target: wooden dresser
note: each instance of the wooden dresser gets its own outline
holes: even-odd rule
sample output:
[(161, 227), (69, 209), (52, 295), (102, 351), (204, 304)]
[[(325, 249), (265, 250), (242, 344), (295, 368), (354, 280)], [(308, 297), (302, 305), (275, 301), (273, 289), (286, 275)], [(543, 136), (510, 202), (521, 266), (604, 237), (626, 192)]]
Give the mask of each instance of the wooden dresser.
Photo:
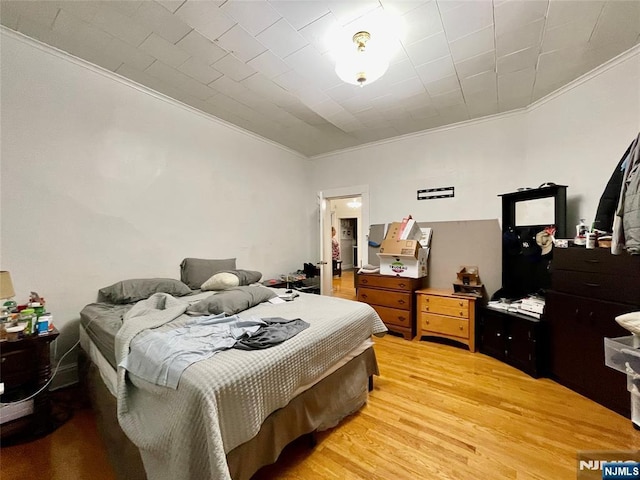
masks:
[(355, 278), (357, 293), (357, 300), (369, 304), (374, 308), (390, 331), (401, 334), (406, 339), (410, 340), (416, 335), (416, 306), (414, 292), (426, 285), (427, 277), (419, 278), (409, 278), (375, 274), (356, 274)]
[(418, 337), (429, 336), (434, 336), (449, 339), (467, 345), (471, 352), (475, 351), (475, 297), (457, 295), (449, 290), (428, 288), (416, 291), (418, 299)]
[(586, 249), (582, 247), (574, 247), (566, 249), (555, 248), (553, 254), (551, 281), (552, 288), (546, 295), (545, 317), (549, 323), (550, 336), (551, 376), (560, 383), (605, 406), (625, 416), (630, 417), (630, 399), (625, 375), (605, 366), (604, 349), (604, 337), (617, 337), (631, 335), (628, 331), (617, 324), (615, 317), (624, 313), (640, 310), (640, 256), (622, 255), (613, 255), (606, 248)]

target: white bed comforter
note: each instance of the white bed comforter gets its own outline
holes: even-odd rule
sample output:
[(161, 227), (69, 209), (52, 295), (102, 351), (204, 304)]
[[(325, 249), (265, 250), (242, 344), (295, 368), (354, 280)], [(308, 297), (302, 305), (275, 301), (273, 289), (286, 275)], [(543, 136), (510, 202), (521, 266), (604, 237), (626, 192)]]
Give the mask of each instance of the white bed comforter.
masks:
[[(264, 303), (240, 313), (240, 317), (251, 315), (266, 317), (300, 318), (310, 323), (310, 327), (282, 344), (268, 349), (253, 351), (229, 350), (192, 365), (184, 371), (177, 390), (155, 385), (135, 377), (119, 366), (117, 393), (119, 423), (130, 439), (139, 447), (149, 480), (210, 479), (230, 479), (225, 454), (255, 436), (265, 418), (274, 411), (285, 406), (302, 386), (313, 384), (328, 369), (373, 334), (384, 333), (387, 329), (370, 305), (337, 298), (302, 294), (293, 301), (277, 305)], [(129, 343), (137, 333), (147, 328), (174, 329), (188, 318), (185, 313), (188, 303), (166, 294), (157, 294), (138, 303), (129, 311), (116, 337), (116, 360), (119, 364), (129, 351)]]

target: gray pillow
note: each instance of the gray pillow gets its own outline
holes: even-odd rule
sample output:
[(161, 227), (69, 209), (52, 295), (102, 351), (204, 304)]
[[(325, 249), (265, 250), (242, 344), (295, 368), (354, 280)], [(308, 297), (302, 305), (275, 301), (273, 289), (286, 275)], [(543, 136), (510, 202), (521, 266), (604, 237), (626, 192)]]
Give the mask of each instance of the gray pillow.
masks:
[(267, 288), (259, 286), (243, 286), (219, 292), (210, 296), (205, 299), (190, 306), (187, 311), (188, 314), (197, 315), (217, 314), (224, 313), (231, 315), (238, 313), (268, 300), (276, 296), (274, 292)]
[(200, 289), (202, 284), (207, 281), (210, 277), (219, 272), (225, 270), (236, 270), (236, 258), (222, 259), (209, 259), (185, 258), (180, 265), (181, 269), (181, 280), (192, 289)]
[(121, 281), (107, 287), (101, 288), (98, 295), (98, 301), (114, 304), (124, 304), (136, 302), (147, 298), (156, 293), (167, 293), (176, 296), (181, 296), (186, 295), (192, 292), (190, 288), (179, 280), (166, 278), (153, 278), (149, 279), (130, 279)]

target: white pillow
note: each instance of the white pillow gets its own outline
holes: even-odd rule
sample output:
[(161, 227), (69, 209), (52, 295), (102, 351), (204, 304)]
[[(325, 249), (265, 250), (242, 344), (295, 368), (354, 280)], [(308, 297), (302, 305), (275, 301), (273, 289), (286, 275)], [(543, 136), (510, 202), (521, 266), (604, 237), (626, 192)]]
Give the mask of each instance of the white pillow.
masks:
[(629, 331), (634, 334), (640, 335), (640, 311), (632, 312), (618, 316), (615, 319), (621, 326)]
[(240, 281), (237, 275), (227, 272), (222, 272), (215, 274), (203, 283), (200, 289), (204, 291), (220, 290), (224, 290), (235, 287), (239, 286)]

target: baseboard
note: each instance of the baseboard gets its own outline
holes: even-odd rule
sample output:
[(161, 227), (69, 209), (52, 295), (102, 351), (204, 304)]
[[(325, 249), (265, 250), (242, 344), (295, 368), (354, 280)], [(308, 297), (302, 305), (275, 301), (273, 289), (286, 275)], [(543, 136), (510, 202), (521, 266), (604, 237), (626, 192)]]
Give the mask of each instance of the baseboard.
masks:
[(50, 386), (50, 390), (54, 390), (72, 385), (78, 383), (78, 367), (77, 363), (73, 363), (59, 367), (57, 372), (53, 378)]

